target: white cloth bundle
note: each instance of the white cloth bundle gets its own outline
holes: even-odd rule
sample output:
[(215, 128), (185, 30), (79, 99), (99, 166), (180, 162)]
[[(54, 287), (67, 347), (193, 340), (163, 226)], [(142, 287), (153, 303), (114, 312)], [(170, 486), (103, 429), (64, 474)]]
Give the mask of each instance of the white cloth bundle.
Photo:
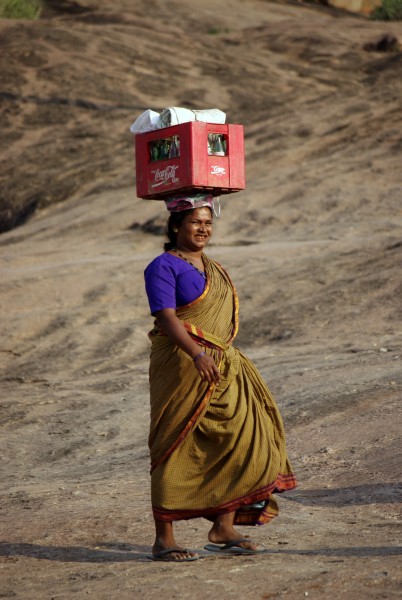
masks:
[(164, 109), (160, 115), (160, 119), (165, 127), (193, 121), (198, 121), (221, 124), (224, 124), (226, 119), (226, 114), (218, 109), (194, 110), (178, 107), (169, 107)]
[(162, 123), (160, 122), (159, 113), (148, 109), (139, 116), (130, 127), (130, 131), (134, 134), (142, 133), (154, 130), (163, 127)]
[(148, 109), (139, 116), (130, 127), (130, 131), (134, 134), (141, 133), (192, 121), (199, 121), (220, 124), (224, 124), (226, 119), (226, 114), (222, 111), (218, 109), (193, 110), (179, 107), (168, 107), (160, 113)]

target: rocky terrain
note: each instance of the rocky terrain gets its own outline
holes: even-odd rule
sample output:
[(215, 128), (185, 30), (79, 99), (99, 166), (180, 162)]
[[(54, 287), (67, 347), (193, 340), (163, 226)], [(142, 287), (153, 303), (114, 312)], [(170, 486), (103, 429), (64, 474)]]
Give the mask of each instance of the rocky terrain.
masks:
[[(38, 21), (1, 21), (0, 164), (1, 341), (0, 346), (1, 441), (0, 598), (45, 599), (221, 598), (298, 598), (363, 600), (400, 597), (401, 458), (402, 254), (401, 162), (402, 154), (402, 24), (377, 22), (318, 5), (250, 0), (188, 2), (79, 0), (52, 4)], [(260, 369), (279, 403), (286, 425), (290, 455), (301, 485), (296, 491), (279, 497), (281, 515), (270, 525), (250, 532), (268, 553), (252, 557), (206, 556), (195, 564), (175, 565), (148, 561), (153, 532), (149, 495), (148, 418), (148, 331), (152, 326), (143, 286), (143, 267), (162, 250), (165, 216), (160, 203), (136, 198), (133, 141), (128, 127), (145, 108), (160, 110), (169, 106), (222, 109), (230, 122), (245, 126), (247, 190), (222, 198), (222, 214), (208, 252), (228, 269), (240, 294), (240, 328), (237, 343)], [(179, 522), (178, 539), (201, 552), (209, 529), (206, 521)]]

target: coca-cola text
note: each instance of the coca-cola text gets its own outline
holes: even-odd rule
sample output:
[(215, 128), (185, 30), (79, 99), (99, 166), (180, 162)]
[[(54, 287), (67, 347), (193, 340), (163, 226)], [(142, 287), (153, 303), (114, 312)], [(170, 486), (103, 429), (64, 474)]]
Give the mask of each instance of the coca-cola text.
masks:
[(224, 175), (226, 174), (226, 170), (225, 167), (220, 166), (216, 165), (212, 165), (211, 168), (211, 174), (216, 175), (220, 175), (218, 176)]
[(154, 175), (154, 183), (152, 184), (152, 188), (156, 188), (169, 182), (176, 183), (180, 181), (179, 177), (176, 176), (176, 171), (180, 165), (169, 165), (164, 169), (160, 169), (152, 170), (152, 174)]

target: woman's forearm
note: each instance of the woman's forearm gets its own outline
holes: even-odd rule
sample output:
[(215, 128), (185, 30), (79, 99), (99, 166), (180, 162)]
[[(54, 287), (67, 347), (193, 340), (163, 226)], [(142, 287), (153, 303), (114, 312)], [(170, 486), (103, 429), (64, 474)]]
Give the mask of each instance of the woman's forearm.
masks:
[(218, 383), (220, 379), (220, 374), (219, 369), (212, 357), (205, 353), (195, 341), (191, 337), (185, 328), (183, 322), (177, 317), (175, 309), (163, 309), (155, 314), (158, 324), (166, 335), (180, 348), (192, 358), (195, 359), (194, 364), (201, 378), (211, 383)]
[(182, 321), (176, 316), (176, 311), (173, 309), (163, 309), (155, 314), (159, 326), (163, 329), (164, 333), (178, 346), (192, 358), (196, 356), (201, 352), (200, 347), (190, 336), (184, 326)]

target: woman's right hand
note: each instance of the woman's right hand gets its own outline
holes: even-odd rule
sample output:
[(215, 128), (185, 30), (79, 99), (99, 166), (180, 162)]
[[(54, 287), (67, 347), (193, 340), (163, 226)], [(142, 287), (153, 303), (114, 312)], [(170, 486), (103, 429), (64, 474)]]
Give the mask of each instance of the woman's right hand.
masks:
[(220, 379), (220, 372), (213, 358), (207, 354), (202, 355), (204, 356), (200, 356), (193, 362), (201, 378), (209, 383), (218, 383)]
[(192, 358), (196, 357), (194, 364), (201, 378), (209, 383), (218, 383), (220, 379), (220, 372), (213, 358), (207, 354), (200, 356), (197, 355), (203, 349), (190, 336), (184, 326), (183, 322), (177, 317), (175, 309), (171, 308), (167, 308), (156, 312), (155, 314), (158, 324), (169, 338)]

